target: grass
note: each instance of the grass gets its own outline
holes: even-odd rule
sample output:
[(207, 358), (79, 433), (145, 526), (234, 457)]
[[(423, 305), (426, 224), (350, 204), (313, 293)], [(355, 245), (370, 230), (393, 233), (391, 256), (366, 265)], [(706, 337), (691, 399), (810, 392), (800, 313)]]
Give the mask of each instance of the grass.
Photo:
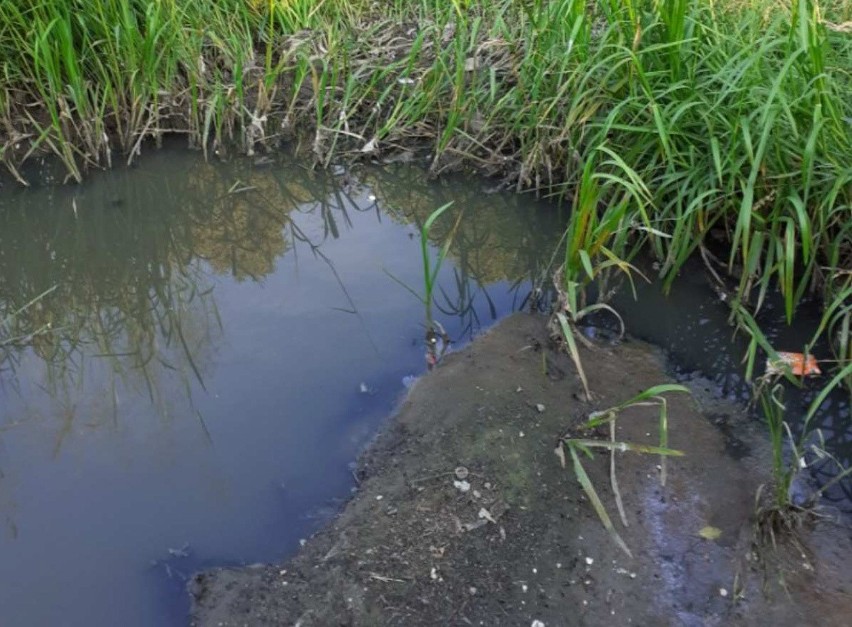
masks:
[(447, 236), (433, 261), (430, 251), (430, 238), (433, 226), (444, 213), (454, 205), (452, 201), (441, 206), (428, 215), (420, 229), (420, 244), (423, 274), (423, 294), (419, 294), (411, 287), (388, 271), (384, 270), (390, 277), (416, 297), (424, 305), (426, 334), (425, 338), (427, 350), (426, 360), (430, 369), (439, 362), (450, 343), (450, 339), (444, 328), (433, 316), (433, 308), (435, 301), (435, 290), (440, 269), (448, 253), (464, 213), (462, 211), (457, 214), (453, 227)]
[(628, 264), (641, 248), (657, 257), (659, 277), (669, 288), (688, 258), (701, 254), (731, 310), (732, 324), (752, 339), (745, 362), (752, 377), (760, 354), (790, 347), (772, 347), (758, 324), (768, 294), (778, 289), (790, 324), (804, 298), (819, 298), (825, 315), (810, 346), (828, 345), (834, 361), (829, 380), (852, 391), (850, 320), (852, 308), (852, 54), (852, 5), (847, 2), (741, 0), (391, 0), (380, 4), (362, 0), (197, 0), (188, 4), (174, 0), (37, 0), (0, 5), (0, 160), (15, 177), (26, 183), (23, 163), (47, 152), (63, 160), (70, 178), (81, 180), (87, 169), (133, 159), (147, 143), (169, 133), (183, 133), (208, 156), (273, 149), (281, 140), (309, 133), (309, 148), (321, 166), (339, 158), (369, 158), (418, 147), (430, 153), (433, 173), (467, 165), (502, 178), (507, 186), (574, 201), (559, 285), (570, 306), (561, 312), (568, 331), (587, 310), (584, 286), (603, 274), (633, 272)]
[[(688, 393), (688, 388), (674, 384), (661, 384), (647, 389), (630, 399), (608, 409), (592, 412), (586, 421), (561, 437), (557, 445), (556, 452), (565, 468), (567, 451), (571, 459), (574, 473), (600, 520), (615, 542), (627, 555), (632, 557), (630, 550), (618, 533), (581, 461), (581, 453), (593, 459), (592, 448), (602, 448), (610, 452), (610, 478), (612, 490), (622, 523), (629, 526), (618, 486), (615, 465), (616, 452), (633, 452), (643, 454), (658, 454), (661, 458), (661, 482), (664, 486), (666, 480), (665, 461), (667, 456), (682, 456), (682, 452), (668, 447), (668, 419), (667, 402), (664, 393)], [(659, 447), (636, 443), (616, 441), (616, 423), (621, 413), (630, 407), (650, 406), (659, 407)], [(601, 426), (609, 426), (609, 440), (591, 437)]]

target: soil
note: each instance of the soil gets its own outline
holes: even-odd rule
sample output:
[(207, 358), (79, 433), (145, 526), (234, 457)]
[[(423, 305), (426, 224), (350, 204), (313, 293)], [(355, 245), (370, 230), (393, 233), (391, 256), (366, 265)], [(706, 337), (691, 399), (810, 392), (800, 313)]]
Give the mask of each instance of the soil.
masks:
[[(695, 384), (691, 394), (668, 394), (669, 445), (686, 455), (667, 459), (667, 482), (662, 487), (659, 456), (626, 452), (617, 454), (616, 471), (629, 526), (621, 525), (610, 487), (608, 452), (582, 462), (633, 557), (621, 550), (606, 532), (570, 468), (563, 468), (554, 450), (558, 438), (594, 410), (613, 406), (652, 386), (671, 380), (662, 356), (650, 346), (630, 340), (581, 353), (594, 398), (586, 403), (571, 360), (550, 346), (543, 318), (520, 314), (506, 320), (464, 350), (445, 357), (440, 366), (415, 384), (392, 421), (359, 460), (359, 489), (338, 518), (307, 541), (300, 552), (285, 564), (203, 572), (190, 582), (193, 626), (320, 625), (759, 625), (847, 625), (852, 607), (852, 569), (844, 568), (851, 549), (848, 530), (827, 514), (802, 529), (799, 546), (789, 541), (756, 552), (752, 546), (755, 494), (768, 477), (769, 457), (743, 408), (713, 400), (710, 390)], [(627, 409), (617, 421), (617, 437), (622, 441), (657, 444), (658, 408), (647, 406)], [(714, 541), (698, 534), (706, 526), (721, 532)]]

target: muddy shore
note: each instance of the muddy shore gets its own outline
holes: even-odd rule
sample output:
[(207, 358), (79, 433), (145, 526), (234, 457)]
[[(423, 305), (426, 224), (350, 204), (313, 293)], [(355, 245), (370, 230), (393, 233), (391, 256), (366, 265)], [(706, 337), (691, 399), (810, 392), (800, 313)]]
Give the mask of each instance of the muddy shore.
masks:
[[(584, 352), (583, 358), (595, 400), (581, 403), (581, 387), (569, 358), (550, 349), (543, 318), (518, 314), (506, 320), (464, 350), (447, 356), (439, 368), (416, 383), (392, 420), (358, 461), (358, 491), (335, 521), (307, 540), (299, 554), (283, 564), (208, 571), (195, 576), (190, 584), (192, 625), (526, 625), (799, 625), (803, 624), (846, 625), (852, 609), (852, 572), (844, 566), (851, 549), (848, 532), (830, 516), (803, 532), (803, 550), (783, 546), (770, 560), (758, 559), (752, 548), (755, 493), (768, 479), (769, 459), (760, 434), (741, 407), (713, 400), (709, 391), (696, 383), (692, 394), (669, 397), (670, 446), (685, 451), (685, 457), (669, 459), (666, 487), (660, 485), (658, 456), (619, 454), (617, 472), (629, 526), (616, 523), (633, 556), (629, 557), (610, 540), (571, 471), (562, 468), (553, 450), (558, 437), (594, 410), (614, 405), (649, 387), (670, 380), (659, 351), (633, 340)], [(618, 422), (619, 439), (654, 445), (658, 415), (653, 407), (630, 408)], [(609, 486), (607, 454), (585, 463), (590, 476), (614, 520), (617, 515)], [(718, 539), (706, 539), (698, 533), (708, 526), (719, 531)]]

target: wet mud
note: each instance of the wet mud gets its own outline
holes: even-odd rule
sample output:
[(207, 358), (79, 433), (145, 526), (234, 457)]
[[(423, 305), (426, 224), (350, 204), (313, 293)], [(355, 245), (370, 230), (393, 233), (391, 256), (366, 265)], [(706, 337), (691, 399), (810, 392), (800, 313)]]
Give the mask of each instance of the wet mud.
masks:
[[(845, 625), (852, 610), (852, 572), (843, 566), (850, 555), (849, 531), (827, 511), (801, 531), (801, 545), (784, 544), (755, 553), (753, 545), (755, 493), (768, 480), (769, 457), (760, 430), (738, 405), (717, 401), (709, 389), (693, 381), (692, 394), (669, 397), (669, 444), (686, 455), (668, 460), (666, 486), (660, 484), (660, 457), (626, 452), (617, 456), (616, 471), (629, 526), (620, 525), (610, 487), (608, 453), (583, 463), (633, 557), (627, 555), (608, 536), (570, 469), (563, 468), (553, 450), (558, 438), (594, 410), (612, 406), (653, 385), (670, 381), (662, 354), (642, 342), (628, 341), (584, 351), (583, 360), (595, 400), (582, 403), (582, 388), (570, 359), (550, 348), (544, 318), (521, 314), (510, 317), (461, 352), (449, 354), (437, 369), (416, 382), (396, 414), (359, 460), (357, 492), (334, 521), (305, 542), (300, 552), (286, 563), (209, 571), (196, 575), (190, 583), (192, 625), (614, 625), (799, 625), (804, 624)], [(618, 437), (625, 441), (656, 444), (657, 408), (635, 406), (618, 419)], [(711, 526), (719, 537), (707, 540), (700, 532)]]

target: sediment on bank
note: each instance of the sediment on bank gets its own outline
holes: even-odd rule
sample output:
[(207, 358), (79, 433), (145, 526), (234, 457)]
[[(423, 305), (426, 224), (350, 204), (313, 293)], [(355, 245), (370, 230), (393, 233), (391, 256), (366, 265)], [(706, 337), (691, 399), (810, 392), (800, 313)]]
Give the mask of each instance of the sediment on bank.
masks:
[[(661, 486), (658, 456), (619, 453), (616, 468), (629, 528), (616, 523), (633, 555), (621, 551), (600, 523), (571, 470), (562, 467), (553, 450), (558, 438), (592, 411), (620, 403), (637, 392), (669, 380), (657, 351), (635, 341), (601, 346), (582, 355), (596, 399), (590, 404), (578, 400), (583, 391), (569, 358), (550, 349), (543, 318), (516, 314), (420, 379), (386, 429), (360, 458), (357, 493), (337, 518), (305, 543), (299, 554), (284, 564), (209, 571), (196, 576), (190, 586), (194, 625), (443, 625), (482, 624), (609, 625), (613, 624), (706, 625), (804, 624), (818, 611), (824, 625), (843, 625), (852, 609), (852, 573), (843, 568), (850, 546), (847, 532), (825, 523), (806, 534), (807, 556), (797, 550), (778, 559), (769, 571), (762, 570), (751, 548), (755, 490), (770, 477), (767, 450), (750, 433), (747, 416), (737, 406), (716, 400), (697, 382), (691, 395), (672, 395), (669, 400), (670, 445), (686, 454), (669, 460), (667, 485)], [(631, 408), (618, 422), (618, 439), (653, 444), (659, 419), (654, 407)], [(616, 519), (606, 453), (583, 462), (602, 499)], [(783, 573), (788, 593), (776, 585)]]

